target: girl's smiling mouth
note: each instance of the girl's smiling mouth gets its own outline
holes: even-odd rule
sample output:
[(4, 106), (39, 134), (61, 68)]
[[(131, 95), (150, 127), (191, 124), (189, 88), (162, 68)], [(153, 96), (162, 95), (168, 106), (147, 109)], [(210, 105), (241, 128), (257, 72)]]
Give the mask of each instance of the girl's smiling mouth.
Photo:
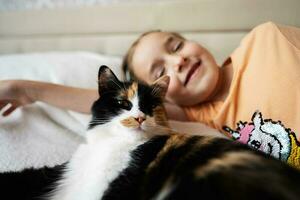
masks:
[(196, 75), (199, 70), (202, 63), (202, 62), (200, 59), (199, 61), (193, 64), (190, 68), (186, 76), (186, 78), (184, 82), (184, 86), (186, 86), (191, 79)]

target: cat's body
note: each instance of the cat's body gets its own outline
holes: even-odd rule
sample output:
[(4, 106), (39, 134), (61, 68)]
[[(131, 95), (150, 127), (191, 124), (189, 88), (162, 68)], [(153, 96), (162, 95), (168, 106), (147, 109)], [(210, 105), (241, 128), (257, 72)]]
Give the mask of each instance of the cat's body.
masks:
[(195, 136), (176, 133), (169, 129), (162, 105), (162, 101), (168, 85), (168, 79), (164, 78), (150, 86), (134, 82), (121, 83), (107, 67), (102, 67), (99, 71), (99, 92), (102, 96), (94, 104), (92, 108), (93, 117), (86, 135), (86, 142), (80, 146), (70, 161), (66, 165), (62, 176), (59, 181), (55, 183), (55, 189), (46, 195), (49, 200), (111, 200), (130, 199), (134, 200), (203, 199), (233, 199), (237, 200), (244, 199), (276, 199), (280, 200), (287, 199), (300, 199), (300, 175), (299, 171), (265, 154), (254, 150), (243, 144), (226, 139), (203, 136)]

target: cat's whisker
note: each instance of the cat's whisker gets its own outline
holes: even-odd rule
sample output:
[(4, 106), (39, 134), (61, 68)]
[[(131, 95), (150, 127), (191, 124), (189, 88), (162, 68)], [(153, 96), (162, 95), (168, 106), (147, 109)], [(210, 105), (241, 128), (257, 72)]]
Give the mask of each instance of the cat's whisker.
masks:
[(95, 121), (109, 121), (105, 119), (98, 119), (96, 120), (92, 120)]
[(107, 120), (96, 120), (89, 123), (91, 123), (104, 122), (105, 122), (105, 123), (110, 121)]
[(95, 123), (93, 124), (100, 123), (108, 123), (110, 121), (94, 121), (89, 123), (91, 124)]
[(92, 121), (88, 123), (91, 125), (93, 125), (101, 123), (104, 124), (102, 123), (107, 123), (110, 121), (106, 119), (95, 119), (97, 120), (92, 120)]
[(153, 124), (155, 125), (160, 124), (166, 124), (166, 121), (162, 119), (163, 120), (156, 120), (158, 119), (154, 120), (157, 122)]
[(99, 117), (92, 119), (93, 120), (104, 120), (102, 119), (108, 120), (108, 119), (104, 117), (102, 118), (97, 118)]
[(90, 122), (90, 124), (95, 123), (100, 123), (98, 122), (102, 123), (106, 123), (110, 121), (103, 121), (105, 120), (102, 121), (98, 120), (100, 121), (96, 121)]
[(166, 130), (169, 130), (170, 128), (162, 126), (156, 125), (144, 125), (147, 127), (152, 127), (150, 128), (154, 127), (152, 128), (158, 128)]
[(146, 124), (145, 123), (145, 127), (157, 129), (168, 131), (169, 130), (173, 130), (171, 128), (159, 125), (154, 125), (150, 124), (152, 125)]
[(126, 90), (126, 84), (125, 86), (124, 82), (122, 82), (123, 89)]

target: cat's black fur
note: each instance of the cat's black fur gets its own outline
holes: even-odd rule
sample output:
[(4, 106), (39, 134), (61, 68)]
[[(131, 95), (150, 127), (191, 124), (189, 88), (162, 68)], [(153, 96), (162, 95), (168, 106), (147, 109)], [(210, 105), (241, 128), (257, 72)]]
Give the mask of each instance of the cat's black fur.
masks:
[(1, 199), (6, 200), (36, 200), (43, 199), (42, 197), (54, 189), (54, 183), (61, 178), (61, 177), (65, 163), (52, 168), (46, 167), (38, 169), (30, 168), (24, 170), (20, 172), (4, 172), (0, 173), (0, 189)]
[[(263, 153), (254, 150), (245, 145), (222, 138), (210, 138), (206, 136), (199, 136), (179, 135), (173, 133), (169, 135), (156, 136), (139, 146), (131, 152), (131, 159), (129, 165), (109, 185), (103, 196), (102, 200), (133, 199), (140, 200), (156, 199), (163, 188), (169, 188), (162, 199), (170, 200), (185, 199), (214, 199), (219, 200), (223, 199), (246, 200), (260, 199), (267, 200), (293, 200), (300, 199), (300, 175), (299, 171)], [(51, 189), (50, 185), (59, 178), (62, 167), (57, 167), (52, 169), (26, 170), (21, 173), (1, 173), (0, 178), (2, 194), (9, 194), (8, 199), (35, 199)], [(117, 95), (120, 85), (113, 82), (119, 81), (113, 74), (110, 79), (99, 81), (99, 92), (102, 96), (93, 104), (92, 111), (93, 117), (89, 129), (102, 124), (120, 113), (121, 109), (131, 109), (130, 102), (116, 105), (112, 98)], [(152, 88), (144, 84), (139, 83), (139, 98), (141, 102), (140, 107), (141, 111), (150, 116), (154, 115), (153, 109), (164, 102), (161, 98), (151, 95)], [(129, 87), (131, 82), (122, 83), (123, 88)], [(99, 69), (99, 78), (103, 70), (107, 70), (106, 66)], [(100, 85), (107, 80), (108, 84)], [(99, 118), (107, 120), (98, 121)], [(243, 159), (238, 160), (239, 156)]]
[(262, 158), (261, 163), (252, 162), (248, 162), (243, 165), (234, 166), (227, 168), (226, 167), (218, 169), (198, 179), (192, 172), (198, 167), (207, 164), (213, 158), (220, 158), (224, 153), (233, 152), (254, 151), (243, 144), (236, 143), (225, 139), (216, 139), (211, 144), (200, 147), (196, 142), (205, 138), (201, 136), (196, 136), (190, 137), (187, 143), (183, 146), (171, 149), (168, 153), (166, 153), (160, 163), (154, 168), (146, 173), (149, 164), (163, 147), (168, 137), (166, 136), (159, 136), (140, 146), (136, 150), (132, 152), (132, 162), (127, 169), (122, 172), (118, 178), (111, 183), (109, 189), (102, 198), (106, 200), (113, 199), (153, 199), (170, 177), (173, 177), (174, 189), (165, 199), (171, 200), (188, 199), (213, 199), (217, 200), (230, 199), (240, 200), (267, 199), (281, 200), (286, 199), (300, 199), (300, 193), (299, 189), (300, 181), (300, 175), (298, 171), (260, 152), (251, 152)]

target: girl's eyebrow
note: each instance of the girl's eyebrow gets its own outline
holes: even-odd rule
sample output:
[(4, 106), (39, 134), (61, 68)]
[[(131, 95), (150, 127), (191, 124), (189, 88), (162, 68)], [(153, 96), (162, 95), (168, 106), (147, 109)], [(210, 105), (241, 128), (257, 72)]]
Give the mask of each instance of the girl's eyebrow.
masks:
[(168, 48), (174, 39), (174, 36), (172, 35), (168, 37), (165, 41), (163, 45), (166, 50), (170, 49)]

